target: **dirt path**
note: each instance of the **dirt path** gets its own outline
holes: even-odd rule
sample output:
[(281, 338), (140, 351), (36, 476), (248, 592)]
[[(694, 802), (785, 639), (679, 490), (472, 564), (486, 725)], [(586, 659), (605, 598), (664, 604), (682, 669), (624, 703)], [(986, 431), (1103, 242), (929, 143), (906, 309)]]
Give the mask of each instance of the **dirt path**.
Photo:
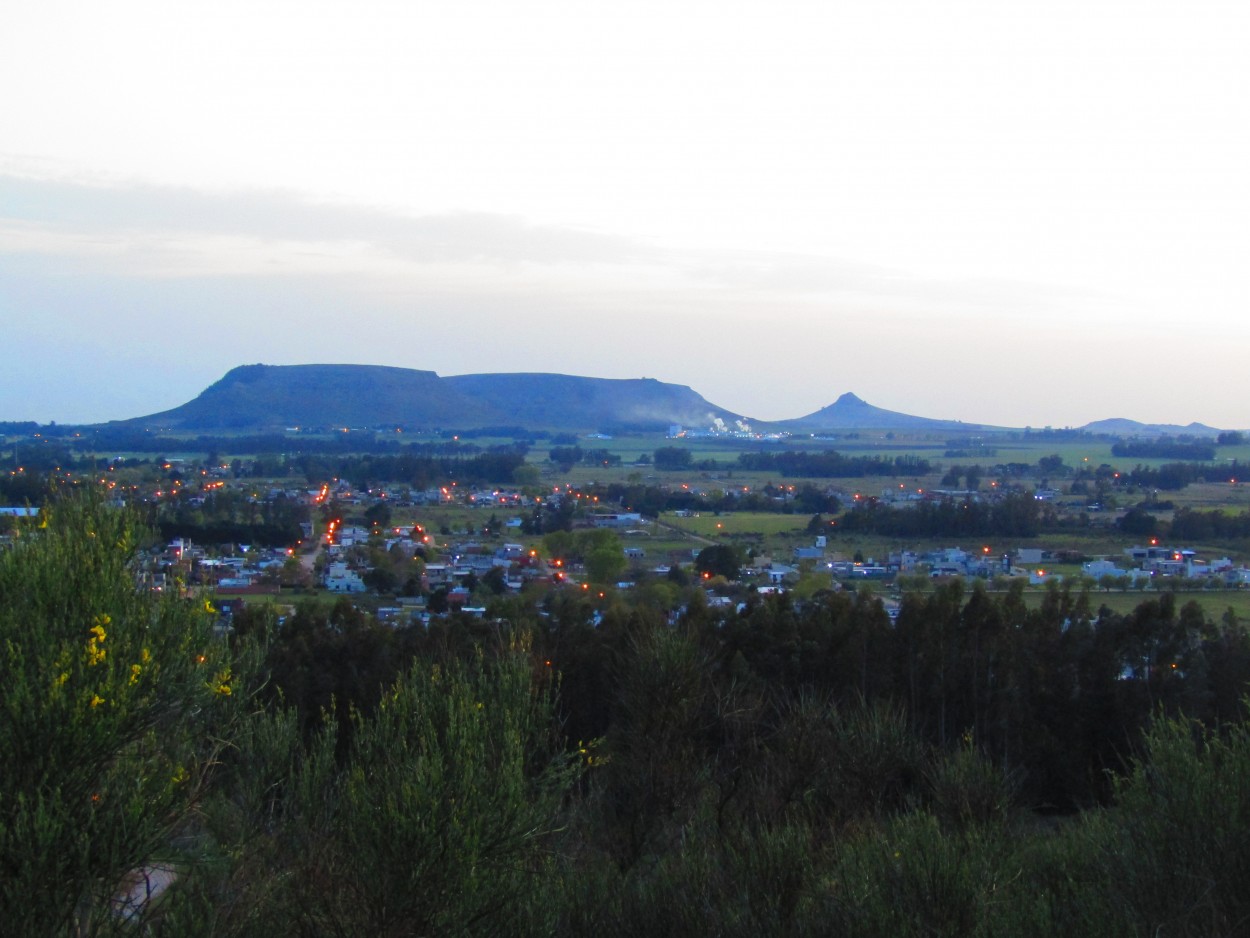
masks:
[(662, 521), (656, 520), (654, 524), (659, 527), (675, 533), (685, 538), (707, 546), (714, 546), (717, 542), (711, 539), (698, 535), (692, 533), (674, 525), (666, 523)]

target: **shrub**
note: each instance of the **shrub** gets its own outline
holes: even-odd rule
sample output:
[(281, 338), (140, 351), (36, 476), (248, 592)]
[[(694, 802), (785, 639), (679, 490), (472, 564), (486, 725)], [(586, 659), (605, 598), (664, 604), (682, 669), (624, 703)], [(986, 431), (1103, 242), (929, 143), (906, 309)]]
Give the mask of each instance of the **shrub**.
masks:
[(1007, 862), (1009, 841), (1000, 830), (981, 829), (946, 834), (936, 818), (924, 812), (912, 812), (844, 843), (819, 897), (827, 934), (898, 938), (905, 936), (946, 936), (950, 938), (1002, 934), (994, 926), (998, 903), (1002, 903), (1019, 873)]
[(40, 524), (21, 528), (11, 549), (0, 553), (0, 672), (5, 676), (0, 721), (0, 913), (6, 934), (97, 934), (122, 927), (111, 903), (125, 875), (146, 865), (179, 863), (173, 840), (197, 802), (215, 754), (219, 718), (228, 710), (237, 681), (224, 644), (211, 640), (212, 609), (204, 603), (137, 589), (132, 561), (143, 531), (131, 516), (87, 499), (68, 499), (45, 506)]
[(1250, 838), (1250, 728), (1242, 722), (1215, 733), (1185, 719), (1160, 719), (1147, 734), (1143, 755), (1116, 787), (1117, 806), (1109, 813), (1110, 833), (1102, 840), (1101, 859), (1113, 906), (1122, 909), (1130, 929), (1137, 933), (1204, 936), (1244, 934), (1250, 923)]
[(954, 827), (1006, 821), (1016, 794), (1016, 780), (998, 768), (977, 748), (969, 734), (955, 751), (941, 756), (927, 774), (930, 787), (931, 811), (946, 825)]
[[(189, 899), (183, 922), (217, 915), (218, 923), (203, 934), (354, 935), (360, 936), (549, 933), (556, 911), (544, 901), (552, 871), (547, 843), (577, 765), (551, 752), (551, 701), (533, 685), (528, 657), (518, 650), (493, 661), (418, 663), (398, 679), (372, 714), (353, 713), (350, 743), (339, 757), (338, 724), (329, 718), (306, 751), (291, 712), (258, 715), (242, 740), (246, 747), (212, 811), (222, 851), (239, 859), (222, 867), (215, 887)], [(226, 922), (220, 910), (230, 900), (237, 904)]]

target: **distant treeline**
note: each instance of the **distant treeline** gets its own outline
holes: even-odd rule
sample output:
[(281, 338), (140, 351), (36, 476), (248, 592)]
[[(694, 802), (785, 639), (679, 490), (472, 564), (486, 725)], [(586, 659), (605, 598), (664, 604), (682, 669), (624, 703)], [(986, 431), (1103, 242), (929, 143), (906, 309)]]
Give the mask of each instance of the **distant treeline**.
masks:
[(598, 449), (584, 450), (578, 445), (571, 446), (560, 446), (552, 448), (549, 452), (549, 457), (552, 462), (560, 466), (566, 471), (574, 465), (580, 463), (597, 466), (616, 466), (621, 464), (622, 460), (620, 456), (613, 454), (606, 449)]
[(1217, 510), (1209, 511), (1181, 508), (1175, 512), (1168, 531), (1171, 538), (1190, 542), (1215, 541), (1250, 538), (1250, 510), (1234, 515)]
[(1197, 463), (1167, 463), (1157, 468), (1137, 465), (1127, 475), (1128, 484), (1171, 491), (1181, 490), (1191, 483), (1217, 481), (1226, 481), (1231, 478), (1237, 478), (1241, 471), (1238, 461), (1234, 460), (1230, 463), (1219, 467)]
[(0, 503), (8, 506), (35, 505), (41, 504), (48, 495), (50, 490), (49, 479), (38, 473), (23, 473), (15, 476), (4, 472), (0, 477)]
[(1114, 443), (1111, 449), (1114, 456), (1128, 458), (1203, 460), (1209, 461), (1215, 458), (1215, 446), (1209, 443), (1196, 441), (1180, 440), (1165, 437), (1153, 440), (1127, 440)]
[(264, 547), (287, 547), (302, 539), (301, 522), (310, 521), (310, 509), (300, 501), (281, 496), (263, 501), (254, 501), (237, 492), (218, 490), (205, 497), (201, 505), (193, 507), (183, 501), (147, 505), (146, 521), (155, 528), (166, 542), (178, 537), (187, 538), (198, 544), (248, 544)]
[[(291, 435), (272, 433), (237, 436), (211, 436), (181, 437), (157, 434), (135, 429), (105, 430), (86, 432), (80, 437), (60, 437), (60, 443), (78, 450), (148, 453), (181, 452), (220, 452), (243, 455), (274, 453), (332, 453), (477, 452), (482, 449), (479, 445), (460, 442), (454, 438), (436, 438), (434, 442), (413, 441), (396, 432), (354, 431), (317, 436), (305, 434)], [(536, 439), (537, 434), (524, 434), (525, 438)]]
[(731, 489), (705, 494), (638, 484), (613, 483), (590, 490), (599, 495), (601, 503), (619, 505), (623, 510), (637, 512), (649, 517), (657, 517), (661, 512), (682, 510), (713, 513), (723, 511), (768, 512), (794, 514), (835, 513), (842, 507), (838, 498), (809, 484), (798, 485), (793, 492), (770, 485), (746, 493)]
[(313, 481), (334, 477), (346, 479), (359, 486), (374, 482), (407, 484), (419, 490), (452, 481), (468, 485), (503, 485), (512, 483), (517, 469), (525, 464), (525, 453), (516, 447), (474, 454), (437, 455), (430, 451), (406, 453), (402, 455), (365, 455), (332, 459), (311, 455), (301, 455), (287, 460), (291, 475), (302, 474)]
[(31, 435), (40, 431), (40, 425), (33, 421), (0, 421), (0, 435)]
[(909, 455), (891, 457), (875, 456), (852, 457), (830, 450), (816, 453), (793, 451), (778, 453), (743, 453), (738, 456), (738, 464), (744, 469), (756, 471), (777, 471), (789, 477), (828, 478), (858, 478), (870, 476), (923, 476), (931, 471), (930, 463), (922, 458)]
[(249, 523), (245, 522), (214, 521), (198, 522), (176, 519), (158, 521), (156, 526), (163, 542), (167, 543), (177, 538), (184, 538), (201, 545), (243, 544), (267, 548), (284, 548), (299, 542), (302, 536), (300, 527), (262, 522)]
[(1056, 523), (1053, 517), (1043, 518), (1041, 504), (1028, 493), (1012, 493), (995, 502), (972, 500), (946, 499), (921, 502), (908, 507), (892, 507), (871, 499), (863, 501), (839, 518), (838, 527), (844, 532), (867, 533), (892, 537), (989, 537), (993, 536), (1034, 537), (1045, 527), (1053, 527)]

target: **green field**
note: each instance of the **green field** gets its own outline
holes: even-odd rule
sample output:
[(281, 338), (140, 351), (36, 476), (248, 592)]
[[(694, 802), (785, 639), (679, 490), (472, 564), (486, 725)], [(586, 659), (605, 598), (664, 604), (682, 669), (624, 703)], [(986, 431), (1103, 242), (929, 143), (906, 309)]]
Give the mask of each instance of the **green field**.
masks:
[(742, 512), (727, 512), (716, 514), (705, 512), (696, 517), (678, 517), (670, 512), (662, 515), (660, 521), (664, 524), (697, 537), (708, 539), (758, 536), (764, 538), (780, 535), (802, 535), (805, 539), (809, 537), (802, 532), (809, 520), (809, 515)]
[[(1207, 619), (1218, 623), (1228, 610), (1232, 609), (1237, 619), (1242, 622), (1250, 621), (1250, 590), (1203, 590), (1199, 591), (1180, 591), (1175, 594), (1177, 610), (1192, 600), (1202, 607)], [(1159, 592), (1129, 590), (1128, 592), (1091, 590), (1089, 594), (1091, 608), (1095, 610), (1104, 605), (1114, 612), (1122, 614), (1130, 612), (1145, 601), (1159, 598)], [(1026, 592), (1026, 602), (1033, 606), (1040, 605), (1045, 594), (1040, 590)]]

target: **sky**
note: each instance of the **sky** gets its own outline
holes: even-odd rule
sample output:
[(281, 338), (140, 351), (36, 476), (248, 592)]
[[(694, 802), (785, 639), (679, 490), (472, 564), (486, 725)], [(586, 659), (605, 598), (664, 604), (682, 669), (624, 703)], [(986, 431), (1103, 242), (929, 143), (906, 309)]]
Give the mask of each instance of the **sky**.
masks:
[(923, 416), (1011, 426), (1077, 426), (1106, 417), (1248, 429), (1250, 325), (1250, 7), (1243, 2), (887, 0), (840, 2), (458, 0), (454, 3), (217, 0), (213, 3), (41, 0), (5, 10), (0, 51), (0, 419), (84, 423), (141, 416), (185, 403), (235, 365), (351, 362), (409, 367), (442, 373), (551, 372), (613, 378), (649, 377), (689, 386), (717, 405), (762, 420), (802, 417), (850, 391), (877, 406)]

